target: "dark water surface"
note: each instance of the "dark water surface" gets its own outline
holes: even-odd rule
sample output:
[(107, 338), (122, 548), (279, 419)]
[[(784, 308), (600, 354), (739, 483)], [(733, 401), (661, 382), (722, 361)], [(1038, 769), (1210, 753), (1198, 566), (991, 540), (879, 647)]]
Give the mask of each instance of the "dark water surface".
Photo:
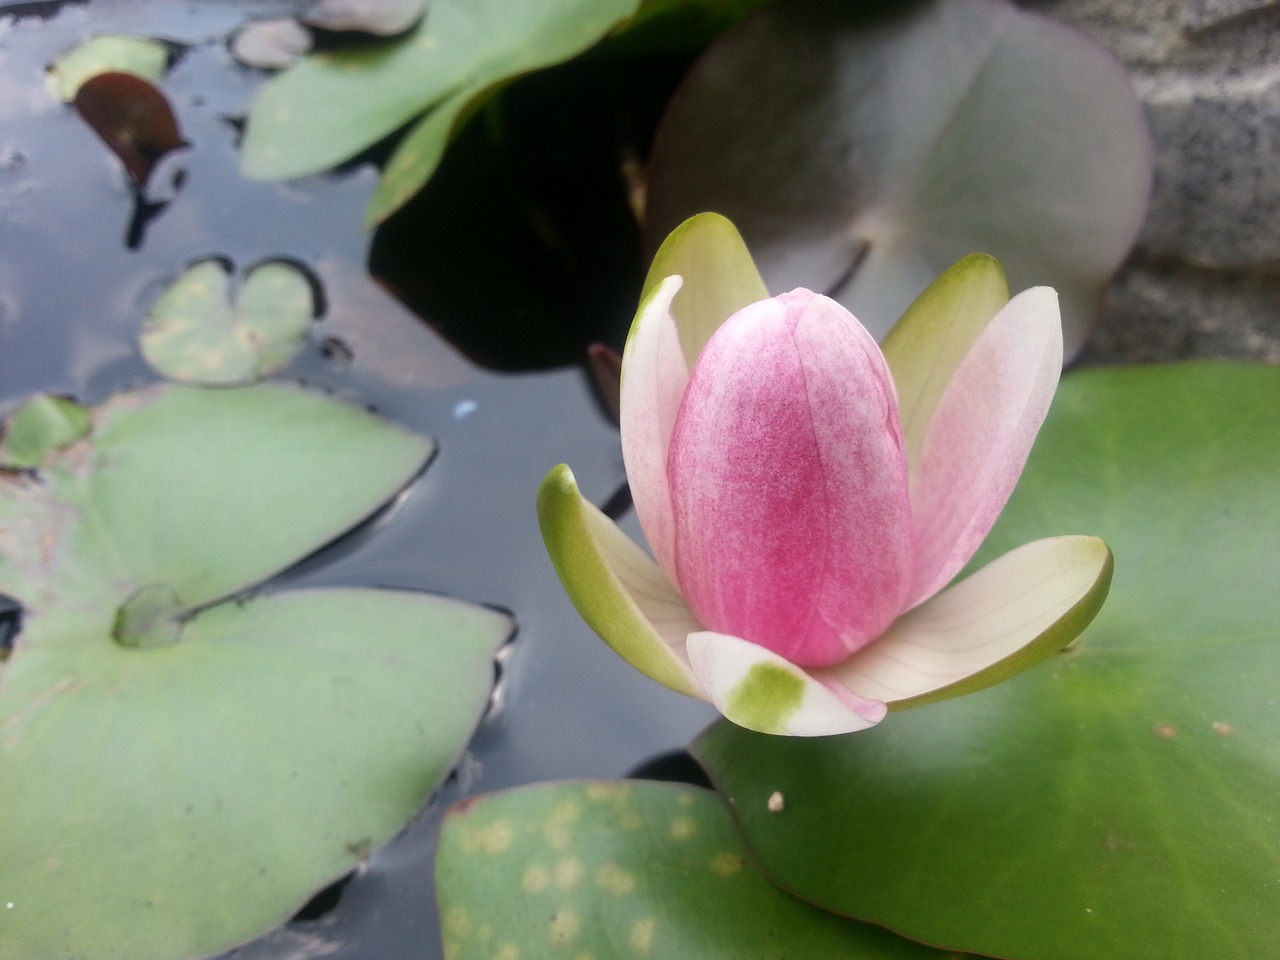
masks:
[[(283, 184), (255, 184), (239, 176), (235, 125), (264, 76), (233, 63), (221, 39), (246, 13), (285, 9), (290, 4), (99, 0), (88, 4), (0, 4), (0, 396), (5, 412), (32, 391), (56, 391), (95, 403), (114, 391), (157, 379), (137, 354), (136, 337), (145, 312), (159, 290), (193, 260), (217, 254), (243, 268), (267, 257), (286, 257), (306, 263), (321, 280), (327, 307), (308, 349), (285, 375), (370, 404), (387, 417), (437, 439), (440, 451), (427, 471), (375, 529), (363, 529), (281, 578), (293, 584), (378, 585), (436, 591), (512, 611), (519, 633), (506, 652), (494, 707), (452, 779), (418, 819), (342, 889), (335, 907), (314, 920), (292, 923), (229, 954), (240, 960), (423, 960), (440, 956), (430, 875), (435, 838), (442, 809), (460, 796), (546, 779), (621, 776), (656, 754), (682, 748), (711, 717), (708, 707), (669, 692), (629, 669), (584, 626), (564, 596), (541, 544), (534, 509), (536, 487), (550, 466), (571, 462), (586, 495), (603, 504), (624, 481), (616, 430), (598, 410), (583, 374), (575, 369), (527, 374), (496, 374), (473, 366), (366, 276), (364, 265), (370, 238), (359, 226), (377, 177), (371, 165)], [(43, 68), (85, 38), (105, 31), (162, 37), (184, 45), (161, 86), (175, 107), (189, 149), (166, 158), (151, 179), (153, 199), (175, 194), (126, 247), (137, 201), (121, 165), (71, 107), (57, 102), (44, 89)]]

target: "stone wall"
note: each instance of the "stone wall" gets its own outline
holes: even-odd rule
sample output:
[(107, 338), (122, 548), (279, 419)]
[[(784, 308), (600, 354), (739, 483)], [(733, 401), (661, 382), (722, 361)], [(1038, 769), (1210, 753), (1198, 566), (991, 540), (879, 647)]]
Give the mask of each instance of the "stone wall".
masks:
[(1022, 5), (1074, 26), (1106, 45), (1127, 64), (1147, 109), (1156, 151), (1155, 181), (1150, 212), (1133, 254), (1115, 281), (1103, 320), (1087, 356), (1093, 360), (1125, 362), (1207, 356), (1253, 358), (1280, 363), (1280, 0), (1025, 0)]

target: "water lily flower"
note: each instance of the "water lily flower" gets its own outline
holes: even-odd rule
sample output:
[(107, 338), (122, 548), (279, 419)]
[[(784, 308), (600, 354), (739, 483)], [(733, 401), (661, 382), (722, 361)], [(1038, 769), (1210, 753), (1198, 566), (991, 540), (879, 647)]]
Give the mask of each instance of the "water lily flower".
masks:
[(1041, 286), (1010, 297), (1002, 269), (988, 256), (967, 257), (941, 277), (902, 318), (881, 348), (846, 308), (804, 289), (769, 298), (737, 232), (724, 218), (703, 214), (680, 227), (659, 252), (623, 355), (620, 406), (623, 454), (637, 513), (654, 559), (582, 496), (567, 465), (552, 470), (539, 491), (539, 514), (548, 550), (567, 592), (587, 622), (632, 665), (673, 689), (709, 700), (730, 720), (761, 732), (806, 736), (846, 733), (875, 725), (894, 709), (981, 689), (1033, 665), (1069, 643), (1093, 619), (1109, 587), (1113, 559), (1105, 543), (1089, 536), (1060, 536), (1021, 546), (948, 588), (981, 544), (1017, 482), (1059, 380), (1063, 341), (1055, 292)]

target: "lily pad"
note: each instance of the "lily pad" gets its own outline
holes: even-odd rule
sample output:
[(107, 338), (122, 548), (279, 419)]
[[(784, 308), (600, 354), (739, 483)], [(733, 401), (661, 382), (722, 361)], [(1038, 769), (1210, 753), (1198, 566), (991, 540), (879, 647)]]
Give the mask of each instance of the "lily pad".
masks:
[[(1112, 596), (1083, 636), (1054, 660), (984, 693), (900, 714), (867, 733), (805, 742), (753, 735), (723, 722), (701, 737), (694, 750), (733, 805), (753, 851), (781, 885), (829, 909), (888, 926), (922, 942), (994, 956), (1083, 960), (1263, 960), (1280, 956), (1273, 918), (1280, 916), (1280, 836), (1275, 811), (1280, 785), (1280, 721), (1275, 696), (1280, 667), (1280, 511), (1280, 368), (1208, 362), (1162, 367), (1088, 370), (1066, 377), (1022, 480), (977, 562), (1033, 538), (1082, 529), (1106, 538), (1117, 558)], [(784, 795), (788, 816), (771, 818), (762, 807), (774, 790)]]
[(264, 385), (229, 392), (164, 386), (118, 397), (93, 411), (93, 429), (84, 439), (46, 454), (34, 472), (0, 479), (0, 590), (22, 603), (22, 626), (0, 671), (0, 802), (3, 807), (0, 955), (65, 960), (172, 960), (223, 951), (287, 919), (313, 892), (359, 863), (407, 822), (447, 773), (489, 697), (494, 650), (511, 631), (510, 617), (465, 602), (402, 591), (355, 589), (302, 590), (226, 600), (314, 550), (378, 508), (424, 465), (433, 445), (363, 411), (286, 385)]
[(1139, 102), (1121, 65), (1107, 51), (1071, 29), (1000, 0), (956, 0), (872, 6), (831, 0), (806, 0), (763, 7), (710, 49), (676, 97), (654, 143), (646, 233), (652, 248), (683, 219), (706, 209), (721, 212), (739, 226), (769, 288), (776, 294), (801, 285), (834, 296), (880, 337), (928, 284), (954, 261), (979, 250), (1003, 262), (1015, 290), (1045, 283), (1060, 292), (1068, 357), (1080, 348), (1096, 316), (1105, 283), (1130, 248), (1146, 210), (1153, 156)]
[(453, 960), (490, 960), (495, 957), (646, 958), (653, 960), (702, 960), (816, 958), (827, 960), (943, 960), (942, 954), (879, 929), (822, 912), (776, 889), (758, 871), (734, 830), (728, 811), (714, 794), (700, 788), (640, 781), (545, 784), (464, 801), (447, 816), (436, 863), (445, 956)]
[(51, 90), (60, 100), (71, 102), (84, 82), (94, 76), (105, 73), (125, 73), (150, 81), (158, 81), (167, 69), (169, 52), (165, 44), (155, 40), (131, 36), (101, 35), (87, 40), (63, 57), (49, 69), (48, 79)]
[(75, 442), (87, 434), (91, 426), (89, 411), (71, 398), (47, 394), (38, 396), (19, 407), (6, 421), (0, 448), (0, 466), (20, 468), (35, 467), (48, 453)]
[(304, 344), (317, 308), (311, 283), (302, 271), (288, 262), (274, 261), (258, 265), (248, 273), (233, 304), (228, 269), (220, 260), (206, 260), (193, 265), (162, 293), (151, 310), (141, 336), (142, 352), (151, 365), (171, 379), (207, 385), (230, 385), (251, 382), (282, 368)]
[(418, 26), (399, 39), (377, 45), (312, 55), (267, 83), (252, 106), (244, 139), (242, 168), (248, 177), (273, 180), (319, 172), (342, 162), (432, 108), (447, 110), (441, 118), (428, 116), (393, 164), (397, 183), (380, 194), (375, 217), (385, 217), (432, 174), (458, 118), (468, 115), (473, 104), (491, 89), (519, 75), (566, 60), (581, 52), (633, 13), (640, 0), (433, 0)]

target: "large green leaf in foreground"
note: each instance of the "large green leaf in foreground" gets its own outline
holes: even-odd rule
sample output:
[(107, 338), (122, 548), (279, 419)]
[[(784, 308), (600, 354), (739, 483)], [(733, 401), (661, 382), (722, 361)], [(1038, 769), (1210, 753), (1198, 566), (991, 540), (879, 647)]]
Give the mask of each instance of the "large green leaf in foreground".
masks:
[(459, 601), (401, 591), (358, 589), (301, 590), (223, 601), (302, 557), (372, 513), (421, 469), (433, 445), (360, 410), (292, 387), (275, 384), (230, 391), (164, 387), (120, 396), (93, 412), (92, 431), (79, 441), (54, 418), (38, 472), (0, 477), (0, 590), (22, 602), (23, 625), (0, 676), (0, 956), (66, 960), (175, 960), (225, 950), (283, 921), (318, 888), (353, 867), (405, 824), (447, 773), (488, 698), (494, 651), (511, 630), (509, 617)]
[[(1089, 631), (1055, 660), (982, 694), (892, 716), (871, 732), (814, 741), (761, 737), (722, 722), (702, 737), (695, 750), (733, 804), (752, 849), (780, 884), (834, 910), (880, 923), (928, 943), (995, 956), (1046, 960), (1265, 960), (1280, 957), (1280, 807), (1280, 590), (1280, 368), (1223, 363), (1084, 371), (1066, 378), (1017, 491), (983, 551), (988, 557), (1033, 538), (1080, 531), (1105, 537), (1117, 559), (1111, 595)], [(771, 817), (764, 802), (776, 790), (785, 798), (785, 814)]]
[(451, 960), (537, 958), (681, 960), (943, 960), (942, 954), (874, 928), (822, 912), (777, 890), (760, 874), (744, 848), (720, 799), (702, 788), (639, 781), (545, 784), (461, 802), (447, 817), (436, 864), (445, 956)]

